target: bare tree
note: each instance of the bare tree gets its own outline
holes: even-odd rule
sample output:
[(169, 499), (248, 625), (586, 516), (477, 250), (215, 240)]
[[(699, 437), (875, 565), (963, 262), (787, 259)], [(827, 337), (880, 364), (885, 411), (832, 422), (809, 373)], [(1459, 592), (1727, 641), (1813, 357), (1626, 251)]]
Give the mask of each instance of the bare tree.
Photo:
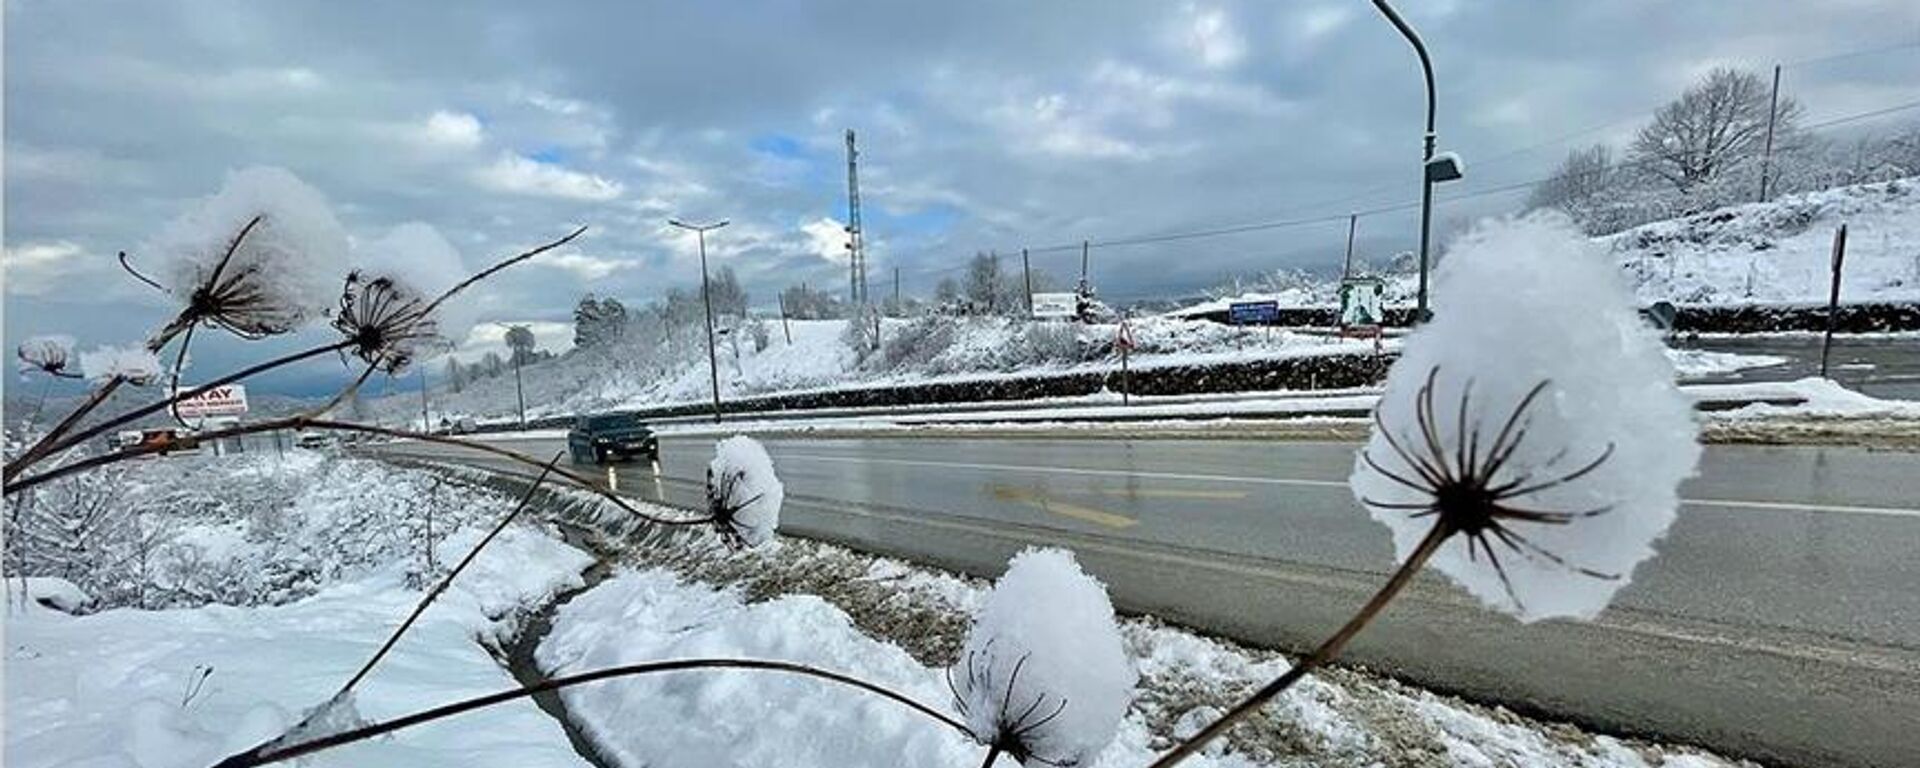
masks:
[[(1651, 123), (1640, 130), (1630, 148), (1632, 162), (1686, 194), (1758, 159), (1763, 150), (1769, 121), (1772, 94), (1766, 82), (1752, 72), (1718, 67), (1672, 102), (1659, 109)], [(1795, 143), (1800, 107), (1792, 98), (1780, 97), (1774, 134), (1775, 152)]]
[(1573, 214), (1594, 197), (1613, 188), (1619, 181), (1618, 172), (1611, 149), (1602, 143), (1587, 148), (1572, 150), (1550, 177), (1535, 187), (1528, 201), (1528, 208), (1550, 208)]

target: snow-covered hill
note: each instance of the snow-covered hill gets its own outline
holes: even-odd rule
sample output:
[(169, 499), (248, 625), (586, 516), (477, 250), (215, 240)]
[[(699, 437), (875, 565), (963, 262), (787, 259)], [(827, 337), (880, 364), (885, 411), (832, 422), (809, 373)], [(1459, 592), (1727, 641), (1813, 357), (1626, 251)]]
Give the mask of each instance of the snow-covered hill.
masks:
[(1684, 304), (1821, 303), (1827, 300), (1834, 233), (1843, 223), (1849, 228), (1840, 297), (1847, 302), (1920, 301), (1920, 179), (1906, 179), (1791, 195), (1774, 201), (1736, 206), (1633, 228), (1601, 239), (1610, 245), (1643, 302), (1664, 300)]
[[(1619, 262), (1639, 298), (1648, 304), (1663, 300), (1679, 304), (1823, 304), (1828, 296), (1833, 233), (1843, 223), (1849, 227), (1841, 300), (1849, 303), (1920, 301), (1920, 177), (1789, 195), (1773, 201), (1734, 206), (1641, 226), (1598, 238)], [(1175, 317), (1224, 312), (1230, 303), (1272, 300), (1284, 307), (1333, 306), (1337, 301), (1336, 280), (1317, 280), (1298, 272), (1283, 272), (1252, 286), (1226, 291), (1217, 298), (1167, 313)], [(1388, 305), (1412, 305), (1418, 277), (1413, 273), (1386, 274)]]

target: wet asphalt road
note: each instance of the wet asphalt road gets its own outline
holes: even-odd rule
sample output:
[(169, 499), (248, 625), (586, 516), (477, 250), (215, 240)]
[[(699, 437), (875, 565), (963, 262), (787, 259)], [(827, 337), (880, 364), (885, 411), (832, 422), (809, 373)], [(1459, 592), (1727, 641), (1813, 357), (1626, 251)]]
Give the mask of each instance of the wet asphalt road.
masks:
[[(1920, 400), (1920, 338), (1880, 338), (1841, 335), (1835, 337), (1829, 356), (1829, 375), (1840, 384), (1869, 395), (1889, 399)], [(1723, 338), (1675, 339), (1672, 343), (1676, 348), (1788, 357), (1788, 362), (1780, 365), (1690, 379), (1700, 383), (1787, 381), (1819, 375), (1822, 338), (1809, 336), (1762, 336)]]
[[(1920, 454), (1825, 447), (1710, 446), (1675, 528), (1601, 621), (1520, 624), (1488, 612), (1437, 578), (1423, 580), (1352, 646), (1345, 658), (1436, 688), (1605, 729), (1695, 742), (1738, 755), (1794, 764), (1920, 765), (1920, 577)], [(766, 436), (789, 497), (783, 530), (979, 574), (995, 575), (1013, 551), (1036, 543), (1071, 547), (1108, 584), (1122, 609), (1148, 612), (1252, 643), (1296, 650), (1312, 646), (1366, 599), (1392, 564), (1388, 534), (1354, 503), (1345, 486), (1355, 445), (1330, 442), (1092, 438), (981, 439), (938, 435), (843, 439)], [(621, 493), (681, 506), (696, 506), (713, 437), (668, 437), (660, 466), (576, 467), (604, 480)], [(560, 440), (493, 438), (495, 443), (544, 459), (563, 447)], [(393, 443), (380, 451), (447, 458), (445, 447)], [(462, 461), (498, 467), (498, 459), (464, 455)]]

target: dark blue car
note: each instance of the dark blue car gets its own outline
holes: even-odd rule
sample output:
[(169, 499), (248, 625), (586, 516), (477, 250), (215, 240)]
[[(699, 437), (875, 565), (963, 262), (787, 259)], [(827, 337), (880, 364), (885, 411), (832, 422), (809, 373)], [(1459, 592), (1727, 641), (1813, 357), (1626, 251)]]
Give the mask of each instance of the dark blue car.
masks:
[(640, 457), (658, 459), (658, 446), (656, 435), (632, 414), (605, 414), (577, 417), (568, 434), (568, 450), (574, 462), (602, 464), (614, 461), (625, 461)]

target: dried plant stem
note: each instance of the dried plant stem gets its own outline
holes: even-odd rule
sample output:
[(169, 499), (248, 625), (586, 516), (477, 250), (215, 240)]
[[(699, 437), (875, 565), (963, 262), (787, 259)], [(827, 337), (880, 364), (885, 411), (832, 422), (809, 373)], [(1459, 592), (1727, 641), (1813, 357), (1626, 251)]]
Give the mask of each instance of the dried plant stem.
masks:
[(1199, 751), (1206, 743), (1221, 735), (1234, 724), (1257, 711), (1266, 703), (1314, 670), (1332, 660), (1352, 638), (1358, 635), (1403, 589), (1453, 531), (1443, 523), (1436, 523), (1408, 558), (1369, 601), (1339, 630), (1325, 641), (1309, 656), (1299, 661), (1285, 673), (1245, 699), (1224, 715), (1156, 760), (1150, 768), (1164, 768), (1178, 764)]
[(982, 763), (980, 768), (991, 768), (1000, 755), (1002, 751), (1001, 747), (997, 744), (990, 747)]
[(176, 390), (171, 396), (92, 426), (61, 441), (48, 450), (49, 454), (81, 444), (91, 438), (159, 411), (172, 408), (180, 402), (219, 387), (274, 369), (347, 348), (352, 343), (343, 341), (310, 349), (262, 362), (185, 391)]
[[(212, 440), (283, 430), (311, 429), (365, 433), (404, 439), (412, 439), (492, 454), (534, 468), (543, 468), (545, 464), (523, 454), (490, 445), (444, 436), (358, 423), (295, 416), (202, 433), (199, 439)], [(59, 478), (162, 451), (162, 446), (148, 445), (112, 453), (94, 456), (8, 483), (3, 494), (10, 495)], [(646, 513), (615, 495), (593, 484), (591, 480), (563, 468), (555, 467), (551, 472), (569, 480), (584, 490), (594, 493), (632, 515), (651, 523), (667, 525), (703, 525), (715, 522), (712, 516), (688, 518), (663, 518)]]
[(566, 454), (559, 452), (550, 460), (522, 495), (514, 508), (506, 515), (476, 544), (467, 553), (457, 565), (426, 594), (412, 612), (355, 675), (335, 694), (335, 699), (349, 692), (369, 674), (421, 615), (450, 585), (457, 576), (474, 561), (483, 549), (524, 511), (535, 493), (544, 482), (557, 463)]
[(593, 682), (625, 677), (695, 670), (729, 669), (776, 672), (810, 677), (859, 689), (897, 702), (970, 738), (966, 725), (950, 716), (898, 692), (848, 675), (791, 662), (749, 659), (710, 658), (650, 662), (602, 669), (555, 678), (533, 685), (458, 701), (356, 729), (257, 754), (251, 752), (234, 755), (216, 764), (215, 768), (244, 768), (275, 763), (525, 697)]

